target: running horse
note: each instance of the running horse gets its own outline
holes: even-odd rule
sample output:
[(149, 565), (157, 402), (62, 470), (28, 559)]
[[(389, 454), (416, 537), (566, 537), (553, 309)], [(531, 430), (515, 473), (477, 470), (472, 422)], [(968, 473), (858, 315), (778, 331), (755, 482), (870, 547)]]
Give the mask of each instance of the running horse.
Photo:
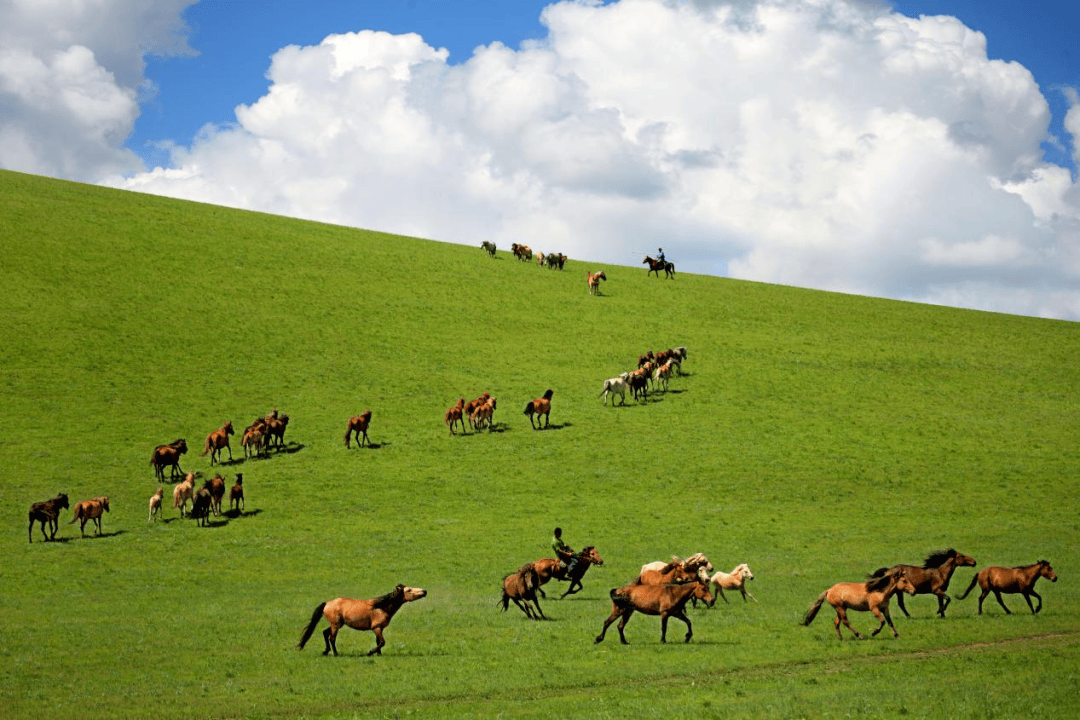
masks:
[(558, 559), (544, 558), (533, 563), (539, 576), (539, 581), (537, 589), (541, 596), (547, 598), (541, 587), (553, 578), (570, 583), (567, 591), (561, 595), (560, 600), (568, 595), (580, 592), (583, 588), (581, 580), (585, 574), (592, 565), (603, 565), (604, 561), (598, 554), (594, 546), (585, 546), (580, 553), (575, 554), (577, 561), (572, 570), (567, 570)]
[[(29, 542), (32, 543), (32, 529), (35, 522), (40, 522), (42, 533), (45, 541), (54, 540), (59, 524), (58, 519), (60, 510), (69, 508), (68, 496), (64, 493), (60, 493), (55, 497), (45, 501), (33, 503), (29, 511), (29, 525), (28, 534)], [(51, 536), (45, 532), (47, 523), (51, 531)]]
[(865, 638), (850, 625), (846, 610), (871, 611), (880, 622), (878, 628), (871, 635), (875, 636), (880, 632), (887, 622), (895, 637), (899, 637), (889, 613), (889, 601), (893, 594), (900, 592), (915, 593), (915, 587), (907, 577), (903, 569), (893, 573), (887, 573), (864, 582), (840, 582), (823, 592), (807, 612), (801, 624), (806, 627), (813, 621), (822, 605), (826, 601), (835, 608), (837, 616), (834, 622), (837, 637), (842, 640), (840, 629), (841, 621), (859, 639)]
[(675, 274), (675, 269), (673, 263), (655, 259), (650, 256), (646, 256), (642, 263), (650, 266), (647, 276), (654, 272), (659, 276), (659, 272), (663, 269), (666, 278), (674, 278)]
[(205, 448), (201, 455), (204, 456), (210, 453), (212, 466), (218, 458), (222, 448), (228, 449), (230, 457), (230, 463), (233, 459), (230, 446), (228, 436), (234, 434), (233, 426), (231, 422), (225, 422), (221, 428), (207, 435), (205, 443)]
[(336, 637), (339, 630), (345, 625), (358, 630), (371, 630), (375, 635), (378, 644), (367, 655), (380, 654), (385, 644), (383, 631), (390, 623), (395, 614), (405, 603), (421, 599), (427, 595), (427, 590), (398, 584), (391, 592), (376, 598), (361, 600), (340, 597), (323, 603), (316, 607), (297, 647), (301, 651), (312, 635), (320, 620), (325, 617), (331, 626), (324, 631), (325, 650), (322, 655), (327, 655), (332, 651), (337, 657)]
[[(553, 389), (548, 389), (542, 398), (536, 399), (528, 403), (523, 413), (529, 416), (531, 424), (534, 430), (547, 428), (550, 422), (551, 399), (553, 395)], [(541, 428), (539, 425), (540, 421), (539, 416), (544, 416), (544, 424)], [(538, 417), (534, 423), (534, 415)]]
[[(499, 602), (503, 607), (504, 612), (508, 609), (510, 599), (523, 611), (527, 618), (537, 620), (546, 618), (543, 613), (536, 595), (541, 583), (536, 563), (526, 563), (516, 571), (504, 577), (502, 581), (502, 596)], [(535, 611), (531, 608), (535, 603)]]
[[(938, 615), (943, 618), (951, 599), (946, 592), (955, 569), (961, 566), (972, 567), (976, 565), (976, 560), (951, 548), (947, 550), (932, 552), (926, 559), (921, 567), (913, 565), (896, 565), (890, 568), (881, 568), (873, 574), (872, 578), (880, 577), (885, 573), (893, 573), (903, 570), (916, 589), (914, 594), (935, 594), (938, 600)], [(906, 617), (910, 617), (910, 613), (906, 610), (902, 593), (897, 595), (897, 604)]]
[[(1035, 564), (1009, 568), (997, 566), (991, 566), (982, 570), (972, 579), (971, 583), (959, 599), (964, 600), (978, 582), (982, 590), (979, 600), (978, 614), (982, 615), (982, 603), (989, 593), (993, 592), (998, 602), (1007, 614), (1012, 614), (1001, 599), (1001, 593), (1022, 593), (1033, 615), (1042, 610), (1042, 598), (1034, 589), (1035, 583), (1040, 577), (1044, 577), (1052, 582), (1057, 583), (1057, 577), (1048, 561), (1041, 560)], [(1032, 607), (1031, 595), (1038, 599), (1038, 607)]]
[(669, 617), (676, 617), (686, 624), (687, 628), (685, 642), (689, 643), (693, 635), (691, 622), (685, 613), (686, 605), (691, 598), (704, 600), (707, 605), (711, 607), (715, 601), (707, 583), (695, 578), (693, 582), (682, 584), (643, 585), (636, 583), (611, 590), (612, 612), (606, 620), (601, 633), (594, 639), (594, 644), (602, 643), (608, 628), (616, 619), (621, 618), (618, 627), (621, 644), (628, 644), (624, 634), (624, 628), (635, 611), (650, 615), (659, 615), (661, 619), (661, 642), (666, 644), (666, 632)]

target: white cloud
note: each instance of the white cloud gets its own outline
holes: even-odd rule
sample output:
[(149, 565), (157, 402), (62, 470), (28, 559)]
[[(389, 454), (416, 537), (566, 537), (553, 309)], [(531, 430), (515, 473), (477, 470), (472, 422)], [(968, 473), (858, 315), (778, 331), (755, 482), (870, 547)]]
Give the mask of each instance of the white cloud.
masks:
[[(273, 57), (266, 96), (237, 110), (236, 125), (207, 127), (189, 147), (174, 147), (170, 166), (108, 181), (127, 188), (470, 244), (489, 238), (504, 246), (515, 241), (601, 263), (639, 264), (642, 253), (662, 245), (681, 270), (1010, 312), (1080, 319), (1080, 193), (1066, 170), (1042, 163), (1040, 143), (1048, 138), (1049, 108), (1030, 73), (1018, 64), (986, 59), (986, 38), (951, 17), (906, 18), (872, 3), (837, 0), (621, 0), (615, 3), (561, 2), (544, 9), (549, 37), (514, 50), (493, 42), (456, 67), (419, 37), (363, 31), (330, 36), (316, 47), (285, 47)], [(113, 120), (122, 116), (103, 91), (85, 102)], [(1065, 131), (1080, 132), (1075, 93)]]
[(151, 92), (143, 79), (144, 55), (189, 53), (179, 13), (194, 0), (166, 0), (150, 3), (139, 0), (10, 0), (0, 5), (0, 113), (5, 121), (0, 131), (0, 167), (73, 179), (95, 181), (109, 173), (123, 173), (144, 169), (136, 155), (122, 146), (138, 116), (138, 92)]

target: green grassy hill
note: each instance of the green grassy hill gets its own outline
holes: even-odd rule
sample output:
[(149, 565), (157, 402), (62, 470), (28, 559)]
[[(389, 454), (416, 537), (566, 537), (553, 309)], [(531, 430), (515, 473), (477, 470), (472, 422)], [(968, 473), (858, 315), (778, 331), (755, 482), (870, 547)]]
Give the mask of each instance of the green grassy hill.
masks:
[[(684, 274), (671, 281), (647, 276), (644, 267), (603, 266), (572, 258), (561, 273), (464, 247), (0, 172), (0, 471), (0, 606), (0, 706), (5, 717), (139, 717), (568, 716), (885, 717), (1065, 717), (1075, 703), (1080, 641), (1078, 470), (1080, 324), (950, 309)], [(981, 567), (1051, 561), (1061, 580), (1037, 585), (1045, 610), (1033, 618), (1020, 596), (1006, 596), (1010, 617), (990, 598), (976, 617), (976, 595), (957, 601), (974, 573), (957, 570), (948, 617), (936, 619), (934, 598), (909, 598), (910, 620), (893, 607), (900, 640), (836, 641), (828, 607), (808, 629), (798, 622), (822, 589), (888, 564), (918, 562), (945, 546), (973, 555)], [(592, 643), (610, 609), (607, 590), (632, 580), (643, 563), (703, 550), (721, 570), (749, 562), (757, 605), (739, 600), (692, 612), (694, 642), (659, 644), (659, 619), (636, 615), (626, 630), (630, 645)], [(155, 445), (186, 437), (185, 471), (245, 475), (246, 512), (200, 528), (166, 505), (165, 522), (147, 523), (147, 500), (159, 488), (148, 461)], [(542, 604), (551, 621), (536, 623), (496, 607), (501, 577), (525, 562), (547, 556), (555, 524), (573, 546), (595, 545), (606, 563), (587, 574), (582, 594)], [(303, 653), (293, 649), (315, 605), (338, 596), (375, 597), (400, 583), (427, 588), (429, 597), (404, 607), (387, 631), (383, 657), (365, 658), (372, 635), (343, 629), (337, 658), (322, 658), (318, 633)], [(632, 367), (641, 353), (680, 345), (690, 354), (669, 392), (613, 409), (596, 397), (604, 380)], [(239, 430), (274, 407), (289, 415), (288, 451), (245, 462), (236, 435), (232, 462), (212, 469), (201, 453), (204, 436), (229, 419)], [(56, 543), (27, 542), (27, 508), (61, 490), (75, 501), (109, 495), (103, 538), (82, 537), (65, 510)], [(495, 431), (449, 437), (445, 408), (486, 391), (498, 398)], [(347, 418), (371, 408), (373, 448), (344, 449)], [(521, 409), (552, 387), (551, 429), (535, 433)], [(600, 297), (587, 294), (585, 270), (607, 273)], [(877, 626), (870, 614), (852, 613), (862, 632)], [(681, 640), (683, 625), (672, 620), (668, 637)]]

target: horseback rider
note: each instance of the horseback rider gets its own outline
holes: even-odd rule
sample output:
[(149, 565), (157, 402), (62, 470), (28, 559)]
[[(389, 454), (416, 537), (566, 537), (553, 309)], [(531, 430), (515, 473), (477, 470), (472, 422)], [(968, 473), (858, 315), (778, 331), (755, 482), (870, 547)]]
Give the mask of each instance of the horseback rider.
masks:
[(552, 543), (552, 547), (560, 563), (559, 570), (565, 575), (569, 575), (578, 562), (577, 554), (561, 539), (562, 531), (560, 527), (554, 528), (554, 537)]
[(658, 247), (658, 261), (661, 267), (666, 267), (666, 261), (663, 249)]

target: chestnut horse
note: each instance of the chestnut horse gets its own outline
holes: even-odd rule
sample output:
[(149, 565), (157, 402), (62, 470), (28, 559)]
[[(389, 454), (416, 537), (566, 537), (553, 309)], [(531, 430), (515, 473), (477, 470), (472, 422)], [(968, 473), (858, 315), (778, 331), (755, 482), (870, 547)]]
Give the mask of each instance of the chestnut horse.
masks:
[(643, 261), (643, 264), (648, 264), (650, 268), (646, 276), (654, 272), (655, 272), (659, 278), (659, 272), (663, 269), (666, 278), (674, 278), (675, 270), (673, 263), (667, 262), (662, 262), (647, 255)]
[(179, 465), (180, 456), (188, 451), (185, 439), (181, 438), (169, 444), (156, 447), (149, 463), (154, 467), (156, 478), (164, 482), (164, 467), (170, 466), (170, 478), (184, 474)]
[(381, 655), (381, 651), (385, 644), (383, 631), (390, 623), (394, 615), (404, 603), (418, 600), (426, 596), (426, 590), (406, 586), (399, 584), (390, 593), (373, 599), (361, 600), (339, 597), (316, 607), (297, 647), (301, 651), (310, 638), (321, 618), (325, 617), (331, 626), (324, 631), (325, 650), (322, 655), (328, 655), (332, 649), (337, 657), (336, 637), (339, 630), (345, 625), (358, 630), (372, 630), (377, 640), (377, 646), (366, 654), (369, 656), (375, 654)]
[(230, 512), (235, 507), (237, 511), (242, 511), (245, 503), (243, 484), (243, 477), (242, 473), (237, 473), (235, 483), (230, 492)]
[(606, 281), (606, 276), (603, 271), (593, 274), (587, 272), (587, 282), (589, 290), (589, 294), (594, 295), (599, 292), (599, 285), (601, 280)]
[[(881, 568), (870, 577), (880, 577), (884, 572), (894, 573), (902, 569), (916, 589), (915, 594), (935, 594), (939, 602), (937, 614), (941, 617), (945, 617), (945, 610), (952, 600), (946, 593), (954, 570), (960, 566), (975, 566), (976, 562), (973, 558), (951, 549), (931, 553), (925, 560), (921, 567), (912, 565), (896, 565), (890, 568)], [(898, 606), (906, 616), (911, 617), (904, 604), (903, 593), (896, 596)]]
[(569, 582), (569, 588), (560, 596), (560, 600), (570, 594), (575, 594), (581, 591), (583, 587), (581, 580), (589, 568), (593, 565), (603, 565), (604, 561), (598, 554), (594, 546), (585, 546), (581, 552), (576, 554), (577, 561), (572, 570), (567, 570), (558, 559), (546, 558), (533, 562), (539, 577), (537, 589), (541, 596), (547, 598), (541, 587), (552, 579)]
[(455, 435), (454, 428), (455, 423), (460, 422), (462, 427), (462, 432), (465, 433), (465, 427), (463, 415), (463, 410), (465, 403), (464, 398), (460, 398), (456, 405), (448, 409), (446, 412), (444, 423), (448, 425), (450, 430), (450, 435)]
[[(54, 539), (59, 526), (58, 519), (60, 510), (69, 508), (68, 496), (64, 493), (59, 493), (56, 497), (45, 501), (33, 503), (29, 511), (29, 523), (28, 534), (29, 542), (32, 543), (32, 529), (35, 522), (40, 522), (42, 534), (46, 542)], [(46, 524), (47, 522), (51, 531), (51, 536), (46, 533)]]
[[(550, 420), (551, 399), (553, 395), (553, 389), (548, 389), (542, 398), (536, 399), (528, 403), (523, 413), (529, 416), (531, 424), (534, 430), (541, 429), (539, 426), (539, 416), (543, 416), (545, 420), (543, 428), (548, 428)], [(534, 424), (534, 415), (538, 416)]]
[(215, 476), (206, 480), (204, 483), (203, 488), (209, 492), (211, 497), (210, 507), (216, 517), (221, 514), (221, 505), (225, 491), (225, 485), (223, 477), (219, 474), (215, 474)]
[(234, 434), (233, 426), (231, 422), (225, 422), (222, 428), (207, 435), (205, 443), (205, 448), (201, 456), (211, 454), (211, 465), (213, 465), (217, 459), (222, 448), (228, 449), (231, 463), (233, 459), (229, 442), (228, 436)]
[[(504, 577), (502, 582), (503, 592), (500, 600), (504, 613), (508, 608), (510, 599), (525, 613), (526, 617), (534, 620), (545, 619), (536, 594), (541, 583), (535, 563), (526, 563), (516, 571)], [(531, 604), (535, 604), (535, 612), (531, 608)]]
[(108, 497), (97, 497), (90, 500), (80, 502), (75, 505), (73, 517), (69, 524), (73, 524), (77, 521), (81, 521), (80, 526), (81, 536), (85, 537), (84, 527), (87, 522), (92, 520), (95, 524), (97, 529), (97, 534), (101, 534), (102, 530), (101, 519), (103, 512), (109, 512), (109, 501)]
[(369, 408), (360, 415), (351, 417), (348, 423), (344, 441), (347, 449), (350, 448), (350, 440), (353, 433), (355, 433), (356, 439), (360, 444), (359, 447), (363, 447), (365, 443), (370, 443), (367, 431), (372, 414), (372, 412)]
[(624, 634), (624, 628), (635, 611), (650, 615), (659, 615), (661, 619), (661, 642), (666, 644), (666, 632), (669, 617), (676, 617), (685, 623), (687, 627), (685, 642), (689, 643), (693, 635), (691, 622), (685, 613), (685, 606), (691, 598), (702, 599), (711, 607), (715, 600), (707, 583), (696, 580), (685, 584), (644, 585), (636, 583), (611, 590), (612, 612), (605, 622), (601, 633), (595, 638), (594, 643), (600, 643), (605, 638), (607, 628), (618, 618), (622, 618), (618, 626), (621, 643), (628, 644)]
[(879, 626), (871, 635), (876, 636), (887, 622), (895, 637), (899, 637), (889, 613), (889, 600), (895, 592), (915, 593), (915, 588), (902, 569), (895, 573), (888, 573), (864, 582), (841, 582), (824, 591), (806, 613), (801, 625), (807, 626), (812, 622), (825, 600), (836, 609), (837, 617), (834, 623), (837, 636), (842, 640), (842, 636), (839, 629), (841, 622), (859, 639), (864, 639), (849, 623), (846, 610), (871, 611), (880, 622)]
[[(1001, 593), (1022, 593), (1033, 615), (1042, 610), (1042, 597), (1033, 590), (1036, 582), (1041, 576), (1056, 584), (1057, 577), (1048, 561), (1041, 560), (1035, 564), (1010, 568), (995, 566), (986, 567), (972, 579), (971, 583), (959, 599), (964, 600), (978, 582), (982, 590), (979, 600), (978, 614), (982, 615), (982, 603), (989, 593), (993, 592), (998, 602), (1007, 614), (1012, 614), (1002, 601)], [(1032, 607), (1031, 595), (1038, 599), (1038, 607)]]

